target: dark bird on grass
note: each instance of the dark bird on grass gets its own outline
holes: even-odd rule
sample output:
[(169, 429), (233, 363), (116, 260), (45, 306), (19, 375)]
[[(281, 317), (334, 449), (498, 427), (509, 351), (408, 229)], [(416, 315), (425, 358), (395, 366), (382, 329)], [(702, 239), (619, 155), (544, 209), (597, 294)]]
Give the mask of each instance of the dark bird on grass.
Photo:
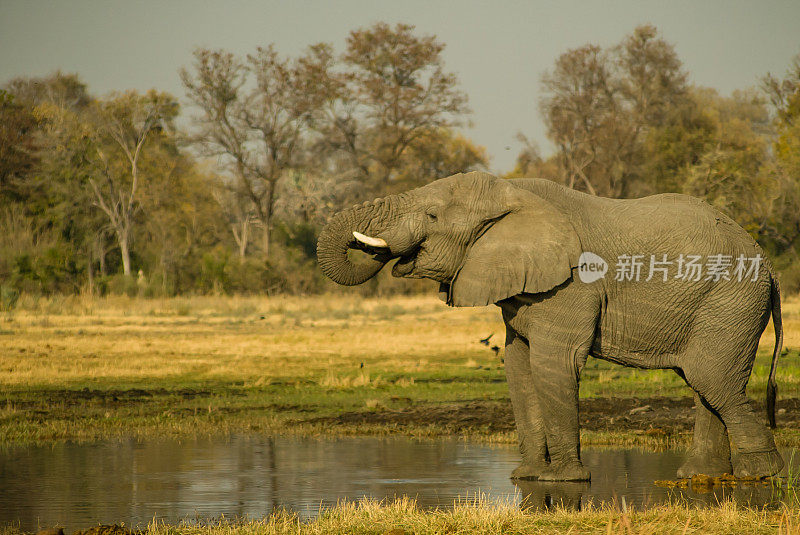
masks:
[(491, 349), (495, 354), (496, 356), (499, 355), (499, 350), (500, 350), (499, 346), (495, 345), (491, 347)]
[(493, 335), (493, 333), (491, 334), (485, 338), (480, 340), (480, 343), (487, 346), (489, 345), (489, 341), (492, 337)]
[(364, 364), (362, 361), (360, 364), (360, 369), (363, 369), (364, 365)]

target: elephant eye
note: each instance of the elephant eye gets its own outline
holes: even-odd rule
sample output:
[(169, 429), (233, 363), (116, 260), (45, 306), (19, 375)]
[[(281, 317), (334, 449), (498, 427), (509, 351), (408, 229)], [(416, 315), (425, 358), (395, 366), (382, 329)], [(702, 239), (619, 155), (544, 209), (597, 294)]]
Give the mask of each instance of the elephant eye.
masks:
[(426, 215), (429, 222), (435, 222), (437, 221), (437, 217), (435, 214), (431, 213), (427, 213)]

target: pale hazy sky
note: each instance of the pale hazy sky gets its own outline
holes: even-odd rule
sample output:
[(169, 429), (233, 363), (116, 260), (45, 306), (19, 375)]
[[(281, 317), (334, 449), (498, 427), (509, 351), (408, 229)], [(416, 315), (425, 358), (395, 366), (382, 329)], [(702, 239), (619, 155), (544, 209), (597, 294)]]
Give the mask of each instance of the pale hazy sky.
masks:
[(540, 76), (564, 50), (588, 43), (612, 46), (642, 22), (656, 25), (665, 39), (674, 44), (693, 82), (717, 88), (724, 94), (758, 84), (758, 78), (769, 71), (783, 75), (794, 55), (800, 52), (800, 0), (722, 1), (529, 1), (525, 2), (479, 1), (393, 0), (389, 2), (345, 0), (333, 2), (311, 1), (74, 1), (0, 0), (0, 84), (18, 75), (44, 75), (57, 69), (79, 73), (95, 94), (130, 88), (145, 90), (154, 86), (184, 98), (177, 69), (190, 63), (194, 46), (220, 47), (242, 54), (273, 41), (283, 54), (296, 54), (315, 41), (332, 42), (340, 52), (349, 30), (379, 21), (411, 23), (422, 33), (435, 34), (446, 46), (444, 56), (448, 69), (457, 72), (463, 89), (469, 96), (474, 126), (466, 131), (470, 138), (489, 149), (492, 170), (509, 170), (519, 149), (514, 135), (521, 130), (549, 151), (537, 105)]

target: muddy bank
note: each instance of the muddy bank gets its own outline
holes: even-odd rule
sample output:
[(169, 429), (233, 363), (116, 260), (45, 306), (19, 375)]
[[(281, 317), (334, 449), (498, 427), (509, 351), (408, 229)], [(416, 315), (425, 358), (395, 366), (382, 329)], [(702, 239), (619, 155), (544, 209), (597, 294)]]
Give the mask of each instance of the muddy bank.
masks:
[[(514, 423), (510, 402), (469, 401), (471, 402), (432, 405), (422, 404), (398, 410), (381, 410), (343, 413), (339, 416), (309, 419), (305, 422), (333, 426), (372, 425), (417, 426), (435, 425), (449, 432), (456, 433), (477, 430), (488, 432), (501, 432), (514, 430)], [(595, 431), (640, 431), (669, 434), (691, 430), (694, 423), (693, 398), (677, 398), (651, 397), (647, 398), (592, 398), (580, 400), (580, 422), (583, 429)], [(797, 426), (800, 422), (800, 398), (778, 400), (777, 407), (778, 411), (777, 420), (778, 426)], [(763, 403), (751, 401), (757, 414), (764, 415)]]
[[(10, 391), (0, 403), (0, 445), (46, 443), (64, 440), (90, 440), (128, 436), (188, 436), (237, 432), (280, 434), (285, 432), (346, 434), (423, 434), (429, 436), (456, 434), (500, 435), (514, 430), (514, 423), (510, 403), (498, 389), (482, 392), (478, 387), (472, 400), (431, 402), (422, 387), (395, 389), (407, 395), (399, 396), (386, 392), (367, 407), (363, 400), (352, 400), (346, 391), (332, 397), (326, 388), (297, 389), (280, 386), (248, 387), (228, 383), (191, 388), (69, 389)], [(673, 437), (684, 441), (693, 426), (693, 398), (649, 397), (621, 397), (590, 398), (581, 400), (581, 426), (591, 432), (626, 434), (626, 444), (649, 442), (669, 443)], [(800, 398), (778, 399), (777, 424), (783, 430), (800, 429)], [(783, 444), (796, 446), (800, 442), (797, 433), (784, 434)], [(764, 419), (763, 403), (753, 402), (757, 414)]]

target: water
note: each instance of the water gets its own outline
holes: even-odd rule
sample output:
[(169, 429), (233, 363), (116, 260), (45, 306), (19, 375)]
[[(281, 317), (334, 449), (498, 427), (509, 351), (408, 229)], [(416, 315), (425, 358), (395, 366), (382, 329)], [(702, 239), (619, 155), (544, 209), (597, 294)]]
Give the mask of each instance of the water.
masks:
[[(683, 456), (675, 452), (649, 453), (636, 450), (584, 448), (583, 460), (594, 476), (591, 483), (552, 483), (524, 482), (516, 486), (508, 477), (520, 459), (515, 447), (464, 443), (454, 439), (422, 442), (407, 439), (355, 438), (324, 440), (236, 436), (225, 439), (67, 444), (0, 451), (0, 524), (18, 523), (24, 531), (57, 524), (71, 530), (103, 523), (119, 523), (142, 527), (155, 518), (167, 522), (219, 516), (261, 518), (277, 506), (293, 510), (306, 519), (315, 515), (321, 506), (331, 506), (341, 499), (356, 500), (365, 496), (380, 499), (404, 495), (415, 497), (423, 508), (451, 507), (456, 499), (483, 493), (493, 499), (514, 501), (533, 507), (546, 507), (557, 502), (573, 507), (606, 501), (644, 507), (681, 496), (693, 502), (714, 504), (723, 497), (723, 491), (701, 494), (653, 486), (653, 480), (673, 478)], [(754, 505), (774, 505), (777, 499), (771, 487), (747, 487), (724, 490), (737, 501)]]

